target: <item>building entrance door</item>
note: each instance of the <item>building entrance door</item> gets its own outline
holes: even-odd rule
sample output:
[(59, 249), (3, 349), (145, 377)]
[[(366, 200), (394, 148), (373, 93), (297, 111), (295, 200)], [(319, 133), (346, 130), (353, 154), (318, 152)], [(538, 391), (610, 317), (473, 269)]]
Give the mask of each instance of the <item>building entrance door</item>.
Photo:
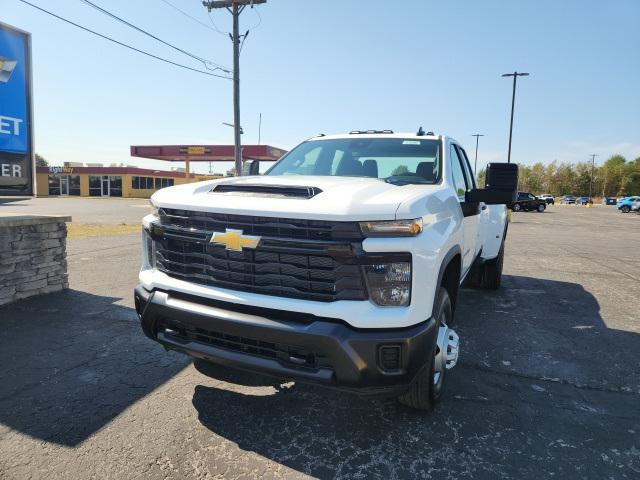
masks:
[(102, 176), (101, 179), (102, 195), (103, 197), (110, 196), (110, 183), (109, 176)]
[(60, 195), (64, 196), (68, 196), (69, 194), (69, 176), (67, 175), (62, 175), (60, 178), (60, 186), (61, 190), (60, 191)]

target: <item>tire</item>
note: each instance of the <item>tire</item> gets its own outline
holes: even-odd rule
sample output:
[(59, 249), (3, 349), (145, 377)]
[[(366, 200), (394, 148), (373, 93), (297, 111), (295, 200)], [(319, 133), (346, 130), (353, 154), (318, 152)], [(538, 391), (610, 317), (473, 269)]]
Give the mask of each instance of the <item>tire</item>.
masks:
[(545, 211), (546, 207), (545, 205), (541, 204), (539, 204), (536, 209), (539, 213), (543, 213)]
[(622, 213), (629, 213), (630, 209), (630, 207), (626, 205), (624, 206), (622, 206), (620, 210), (621, 210)]
[(521, 211), (522, 209), (521, 205), (518, 203), (514, 203), (512, 207), (512, 211), (517, 212)]
[[(446, 367), (442, 364), (436, 372), (435, 359), (437, 353), (437, 331), (436, 333), (431, 355), (428, 362), (417, 376), (410, 388), (406, 393), (397, 398), (400, 403), (409, 407), (425, 411), (430, 411), (440, 400), (442, 396), (445, 382), (446, 372)], [(446, 289), (442, 285), (439, 289), (436, 299), (437, 308), (435, 309), (436, 327), (438, 330), (441, 324), (451, 325), (453, 314), (451, 301)], [(437, 373), (439, 373), (437, 382), (435, 379)]]
[(504, 241), (501, 246), (497, 257), (487, 261), (482, 265), (480, 286), (483, 288), (491, 290), (496, 290), (500, 288), (504, 259)]

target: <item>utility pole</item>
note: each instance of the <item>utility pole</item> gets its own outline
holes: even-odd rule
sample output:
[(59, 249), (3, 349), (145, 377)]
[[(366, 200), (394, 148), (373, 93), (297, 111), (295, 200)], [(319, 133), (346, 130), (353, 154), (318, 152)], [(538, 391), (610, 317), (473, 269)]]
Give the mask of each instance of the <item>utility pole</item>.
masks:
[(591, 154), (592, 160), (591, 176), (590, 180), (589, 191), (589, 198), (591, 201), (592, 190), (593, 176), (595, 161), (595, 157), (600, 155), (595, 154)]
[(258, 137), (258, 145), (261, 145), (261, 133), (262, 117), (262, 113), (260, 113), (259, 116)]
[(509, 137), (508, 158), (508, 163), (510, 163), (511, 151), (512, 137), (513, 123), (514, 113), (515, 99), (517, 76), (529, 76), (529, 73), (523, 73), (515, 71), (514, 73), (504, 74), (503, 73), (502, 77), (508, 77), (513, 76), (513, 85), (512, 102), (511, 111), (510, 130)]
[(476, 148), (475, 153), (474, 172), (474, 176), (477, 176), (477, 165), (478, 149), (479, 137), (484, 136), (483, 134), (475, 134), (471, 136), (477, 137), (476, 138)]
[(239, 66), (240, 46), (239, 21), (239, 16), (247, 5), (254, 5), (266, 3), (267, 0), (206, 0), (202, 2), (209, 12), (214, 9), (226, 8), (231, 14), (233, 18), (233, 30), (231, 36), (233, 44), (233, 91), (234, 113), (234, 155), (236, 176), (242, 176), (242, 157), (240, 115), (240, 70)]

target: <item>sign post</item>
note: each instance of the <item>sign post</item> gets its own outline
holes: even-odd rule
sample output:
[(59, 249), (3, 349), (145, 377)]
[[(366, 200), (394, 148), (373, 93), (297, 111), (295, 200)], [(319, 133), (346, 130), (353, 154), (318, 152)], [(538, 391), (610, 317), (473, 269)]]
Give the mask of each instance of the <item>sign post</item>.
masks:
[(30, 196), (34, 195), (35, 169), (35, 161), (33, 143), (32, 93), (31, 56), (31, 37), (28, 33), (0, 22), (0, 196)]

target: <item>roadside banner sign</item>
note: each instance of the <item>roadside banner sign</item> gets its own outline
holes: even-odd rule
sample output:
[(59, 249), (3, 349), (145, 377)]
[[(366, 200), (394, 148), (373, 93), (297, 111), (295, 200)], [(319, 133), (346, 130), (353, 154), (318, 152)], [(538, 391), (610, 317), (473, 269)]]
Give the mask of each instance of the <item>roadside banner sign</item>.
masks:
[(15, 196), (34, 195), (34, 165), (31, 78), (31, 38), (29, 33), (0, 22), (0, 196)]

